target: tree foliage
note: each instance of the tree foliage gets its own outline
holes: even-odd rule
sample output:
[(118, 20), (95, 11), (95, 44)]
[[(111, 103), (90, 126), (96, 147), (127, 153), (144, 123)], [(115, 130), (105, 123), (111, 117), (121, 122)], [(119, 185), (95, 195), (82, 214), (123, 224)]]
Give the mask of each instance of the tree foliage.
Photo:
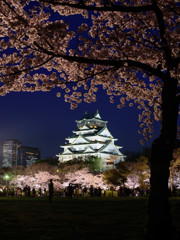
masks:
[(89, 166), (89, 168), (91, 171), (95, 171), (99, 172), (102, 171), (102, 158), (93, 156), (90, 156), (86, 161)]
[(60, 176), (63, 176), (68, 173), (71, 172), (73, 173), (74, 172), (82, 169), (87, 167), (87, 162), (86, 162), (81, 158), (74, 158), (74, 159), (69, 161), (60, 163), (59, 168), (58, 168)]
[(137, 162), (137, 160), (141, 157), (139, 156), (143, 156), (147, 158), (148, 158), (148, 163), (150, 160), (150, 153), (151, 149), (149, 147), (145, 147), (136, 151), (125, 151), (124, 153), (126, 157), (125, 161), (128, 162)]
[(124, 185), (127, 179), (127, 177), (130, 173), (130, 172), (125, 162), (120, 162), (116, 164), (116, 168), (115, 169), (111, 169), (104, 172), (103, 174), (104, 178), (103, 177), (104, 181), (108, 184), (111, 184), (115, 186), (120, 186)]
[(58, 166), (59, 163), (58, 158), (48, 158), (44, 159), (41, 159), (36, 162), (36, 164), (42, 163), (46, 163), (50, 165)]
[(0, 34), (0, 60), (1, 75), (0, 95), (4, 95), (12, 91), (49, 91), (57, 86), (59, 89), (58, 97), (64, 95), (65, 101), (70, 103), (73, 110), (76, 106), (83, 101), (90, 103), (96, 101), (96, 94), (100, 85), (106, 91), (112, 103), (116, 102), (118, 108), (124, 107), (126, 103), (131, 107), (135, 103), (142, 112), (139, 116), (143, 136), (147, 139), (153, 135), (152, 122), (161, 118), (161, 92), (163, 83), (169, 77), (175, 82), (177, 81), (179, 56), (178, 55), (178, 6), (174, 0), (157, 0), (120, 1), (110, 0), (106, 1), (64, 0), (39, 0), (35, 1), (29, 0), (2, 0), (0, 4), (0, 21), (1, 25)]
[(56, 171), (57, 167), (53, 165), (49, 164), (46, 162), (39, 162), (41, 163), (36, 163), (24, 169), (24, 174), (27, 175), (33, 175), (41, 171), (48, 172), (51, 174), (56, 174)]
[[(179, 153), (175, 153), (174, 156), (175, 154), (175, 158), (171, 161), (170, 166), (170, 188), (171, 192), (173, 192), (175, 183), (174, 182), (174, 181), (177, 177), (178, 173), (179, 175), (180, 167), (180, 160)], [(174, 150), (177, 151), (177, 150), (178, 149)]]
[[(138, 176), (138, 181), (141, 189), (147, 189), (148, 187), (147, 183), (145, 181), (149, 179), (150, 175), (150, 168), (148, 164), (148, 158), (144, 157), (145, 156), (140, 156), (135, 164), (133, 164), (133, 170), (134, 174)], [(149, 185), (149, 180), (148, 183)]]
[(96, 171), (98, 172), (102, 170), (102, 159), (98, 157), (91, 156), (84, 159), (80, 157), (76, 158), (75, 158), (66, 162), (61, 162), (59, 168), (60, 172), (66, 173), (68, 172), (72, 172), (83, 169), (83, 168), (87, 168), (91, 171), (93, 172)]

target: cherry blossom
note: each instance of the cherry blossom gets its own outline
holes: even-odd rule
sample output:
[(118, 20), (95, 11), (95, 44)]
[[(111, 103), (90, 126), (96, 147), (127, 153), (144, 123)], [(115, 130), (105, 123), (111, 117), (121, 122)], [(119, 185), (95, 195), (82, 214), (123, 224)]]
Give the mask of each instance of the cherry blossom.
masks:
[(67, 187), (70, 183), (75, 184), (79, 184), (82, 186), (90, 187), (92, 185), (95, 187), (100, 187), (103, 189), (107, 189), (108, 185), (103, 182), (103, 178), (102, 173), (96, 173), (96, 174), (89, 172), (89, 169), (85, 168), (74, 172), (70, 172), (66, 173), (63, 177), (55, 174), (50, 173), (46, 171), (38, 171), (37, 173), (26, 175), (19, 175), (15, 176), (13, 180), (11, 180), (10, 185), (17, 187), (19, 187), (23, 189), (26, 185), (30, 186), (32, 189), (33, 187), (36, 189), (42, 188), (42, 189), (46, 188), (48, 191), (48, 184), (50, 179), (54, 180), (53, 181), (55, 190), (58, 191), (59, 189), (63, 189)]
[[(171, 64), (170, 70), (172, 77), (177, 77), (178, 73), (177, 64), (178, 59), (177, 52), (178, 32), (176, 23), (177, 13), (177, 5), (171, 0), (157, 2), (152, 0), (144, 1), (113, 1), (72, 1), (60, 0), (52, 1), (48, 0), (30, 1), (2, 0), (0, 6), (1, 10), (0, 15), (1, 28), (0, 33), (1, 38), (0, 45), (1, 58), (0, 62), (1, 74), (0, 96), (3, 96), (12, 91), (49, 91), (56, 87), (60, 87), (57, 97), (64, 96), (65, 101), (70, 103), (71, 109), (75, 108), (83, 101), (90, 103), (96, 101), (98, 86), (102, 86), (110, 97), (110, 102), (116, 104), (118, 108), (125, 107), (127, 100), (131, 108), (134, 102), (139, 109), (147, 108), (138, 121), (144, 122), (147, 132), (143, 138), (147, 139), (153, 136), (149, 131), (148, 122), (152, 125), (153, 121), (161, 119), (161, 93), (164, 75), (167, 70), (167, 55)], [(160, 21), (157, 17), (157, 11), (163, 12), (164, 22), (166, 26), (165, 33), (159, 30)], [(83, 16), (77, 27), (72, 27), (74, 15), (77, 19), (79, 15)]]

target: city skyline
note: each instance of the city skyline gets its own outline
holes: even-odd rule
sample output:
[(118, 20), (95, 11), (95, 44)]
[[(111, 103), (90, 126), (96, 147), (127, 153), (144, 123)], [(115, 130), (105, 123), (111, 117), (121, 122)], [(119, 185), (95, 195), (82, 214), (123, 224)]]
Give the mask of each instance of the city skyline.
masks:
[[(57, 98), (56, 95), (57, 89), (50, 92), (22, 93), (24, 92), (16, 93), (11, 93), (1, 97), (1, 112), (0, 123), (1, 121), (0, 130), (1, 134), (0, 139), (1, 145), (4, 140), (17, 138), (23, 145), (40, 148), (42, 158), (54, 157), (63, 150), (59, 146), (65, 143), (65, 138), (71, 136), (72, 131), (76, 130), (76, 125), (75, 120), (81, 119), (84, 116), (85, 112), (92, 113), (98, 110), (102, 119), (108, 121), (107, 125), (110, 131), (115, 138), (118, 138), (117, 144), (123, 147), (121, 152), (128, 151), (137, 151), (145, 146), (150, 146), (153, 141), (145, 142), (145, 145), (141, 145), (139, 142), (142, 137), (138, 132), (139, 127), (138, 116), (139, 112), (135, 107), (118, 109), (115, 104), (111, 104), (106, 93), (100, 90), (97, 96), (97, 102), (88, 104), (86, 103), (81, 103), (76, 110), (70, 110), (70, 105), (65, 102), (63, 98)], [(154, 138), (158, 136), (159, 124), (155, 123), (155, 127)]]

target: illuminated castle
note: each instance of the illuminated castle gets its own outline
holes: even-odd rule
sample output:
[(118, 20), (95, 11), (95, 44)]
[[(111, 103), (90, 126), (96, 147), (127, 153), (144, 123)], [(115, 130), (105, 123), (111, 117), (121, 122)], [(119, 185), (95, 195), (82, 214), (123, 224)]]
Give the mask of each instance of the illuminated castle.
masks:
[(113, 138), (106, 125), (107, 121), (102, 120), (100, 116), (98, 110), (96, 113), (90, 114), (85, 113), (84, 119), (76, 120), (77, 126), (77, 130), (73, 131), (73, 135), (65, 139), (69, 142), (61, 146), (64, 150), (63, 152), (57, 155), (59, 158), (59, 163), (71, 160), (77, 158), (87, 159), (92, 156), (100, 158), (102, 161), (102, 170), (112, 169), (116, 163), (120, 161), (124, 161), (125, 156), (119, 151), (120, 147), (115, 145), (114, 142), (119, 139)]

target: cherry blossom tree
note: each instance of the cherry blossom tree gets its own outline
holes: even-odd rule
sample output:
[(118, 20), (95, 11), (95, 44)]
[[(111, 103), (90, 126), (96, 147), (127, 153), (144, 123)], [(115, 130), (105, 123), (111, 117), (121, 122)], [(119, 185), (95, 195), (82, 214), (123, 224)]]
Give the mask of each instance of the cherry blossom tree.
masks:
[(62, 183), (61, 185), (60, 179), (58, 175), (52, 174), (47, 171), (40, 171), (34, 174), (26, 175), (24, 174), (15, 176), (11, 181), (10, 184), (13, 186), (19, 187), (23, 189), (26, 185), (30, 186), (32, 188), (30, 189), (35, 188), (37, 191), (40, 187), (43, 190), (45, 187), (48, 191), (48, 184), (50, 179), (53, 179), (54, 187), (57, 190), (61, 188), (62, 188)]
[(169, 178), (170, 182), (170, 189), (173, 194), (174, 186), (177, 187), (176, 184), (177, 186), (177, 180), (179, 175), (180, 165), (180, 158), (175, 158), (177, 159), (172, 160), (170, 164), (170, 180)]
[(95, 188), (101, 187), (99, 188), (103, 189), (107, 189), (109, 186), (103, 181), (103, 177), (102, 173), (94, 174), (91, 172), (90, 172), (88, 168), (84, 168), (73, 172), (66, 173), (65, 177), (66, 181), (64, 181), (63, 186), (66, 187), (67, 187), (69, 183), (78, 184), (82, 184), (80, 185), (85, 186), (89, 188), (90, 188), (91, 185)]
[(148, 227), (147, 239), (159, 239), (163, 236), (173, 240), (176, 236), (172, 234), (171, 221), (169, 212), (168, 191), (169, 166), (176, 137), (179, 101), (179, 86), (178, 77), (179, 71), (178, 66), (179, 62), (178, 37), (178, 20), (179, 14), (178, 3), (174, 0), (102, 0), (98, 1), (92, 0), (39, 0), (35, 1), (29, 0), (1, 0), (0, 5), (0, 54), (1, 58), (0, 63), (1, 72), (0, 95), (3, 96), (12, 91), (49, 91), (56, 87), (60, 89), (57, 97), (64, 96), (65, 101), (70, 103), (72, 109), (76, 108), (78, 104), (84, 101), (90, 103), (96, 101), (96, 94), (100, 86), (106, 91), (110, 98), (110, 102), (117, 104), (118, 108), (135, 105), (143, 111), (139, 116), (141, 132), (146, 140), (152, 137), (153, 131), (152, 125), (154, 120), (161, 120), (160, 136), (152, 143), (151, 162), (151, 194), (149, 200)]
[(27, 185), (38, 190), (39, 188), (44, 189), (44, 188), (48, 189), (48, 184), (50, 179), (52, 179), (54, 184), (55, 191), (58, 191), (59, 189), (63, 189), (69, 185), (69, 183), (78, 184), (80, 184), (89, 188), (92, 184), (95, 188), (99, 187), (102, 189), (107, 189), (108, 185), (103, 181), (103, 177), (102, 173), (96, 174), (91, 173), (88, 168), (82, 168), (84, 169), (77, 170), (74, 172), (70, 172), (66, 173), (63, 177), (61, 175), (57, 174), (53, 174), (48, 171), (43, 171), (41, 170), (35, 173), (29, 174), (23, 174), (15, 176), (14, 177), (10, 182), (11, 185), (14, 186), (22, 188), (22, 189)]
[(133, 164), (132, 168), (133, 168), (132, 172), (134, 172), (138, 177), (139, 186), (142, 190), (144, 188), (146, 189), (148, 187), (147, 184), (149, 181), (148, 182), (149, 176), (149, 171), (150, 173), (149, 169), (150, 171), (148, 164), (148, 159), (146, 157), (142, 156), (140, 156), (137, 160), (137, 162)]

